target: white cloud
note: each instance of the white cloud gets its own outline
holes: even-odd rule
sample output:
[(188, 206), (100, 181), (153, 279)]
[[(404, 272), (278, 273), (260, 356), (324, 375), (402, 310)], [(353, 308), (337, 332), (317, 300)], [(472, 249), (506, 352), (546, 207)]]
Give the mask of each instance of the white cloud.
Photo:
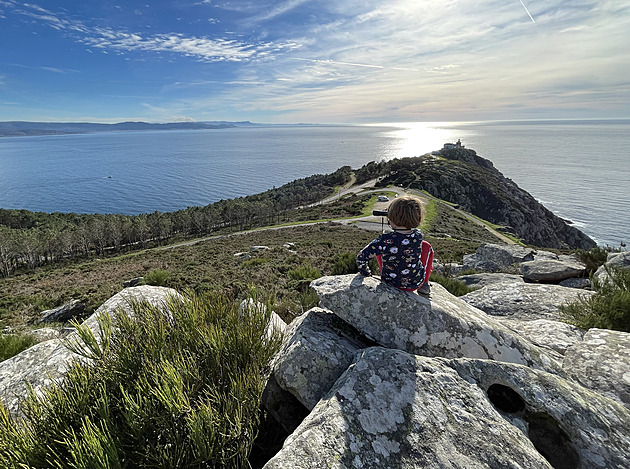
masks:
[(221, 39), (215, 40), (206, 38), (188, 37), (178, 34), (148, 36), (144, 37), (140, 35), (104, 29), (98, 29), (95, 36), (82, 38), (81, 42), (89, 46), (104, 50), (135, 51), (168, 52), (188, 56), (207, 61), (240, 61), (253, 58), (269, 48), (268, 44), (262, 44), (254, 47), (250, 44)]
[(250, 19), (255, 22), (266, 21), (273, 19), (290, 11), (293, 10), (301, 5), (310, 1), (311, 0), (286, 0), (275, 6), (268, 12), (254, 17)]
[[(554, 109), (570, 113), (579, 108), (606, 109), (630, 115), (629, 93), (630, 59), (627, 37), (630, 26), (630, 7), (613, 0), (518, 0), (411, 0), (322, 0), (316, 3), (303, 0), (262, 0), (198, 1), (197, 5), (206, 4), (223, 9), (216, 17), (222, 22), (207, 21), (208, 36), (169, 32), (148, 33), (138, 27), (135, 32), (111, 27), (88, 27), (88, 23), (38, 7), (20, 4), (20, 13), (66, 32), (92, 50), (150, 60), (160, 56), (165, 61), (177, 56), (208, 64), (204, 75), (185, 82), (173, 77), (162, 89), (166, 96), (161, 105), (146, 110), (166, 116), (191, 116), (221, 108), (245, 112), (267, 110), (298, 121), (312, 121), (311, 115), (322, 121), (352, 121), (354, 116), (372, 120), (387, 116), (410, 120), (418, 117), (447, 115), (458, 120), (485, 113), (492, 116), (521, 109), (531, 112)], [(0, 0), (0, 5), (18, 8), (16, 2)], [(180, 97), (197, 93), (196, 99)]]

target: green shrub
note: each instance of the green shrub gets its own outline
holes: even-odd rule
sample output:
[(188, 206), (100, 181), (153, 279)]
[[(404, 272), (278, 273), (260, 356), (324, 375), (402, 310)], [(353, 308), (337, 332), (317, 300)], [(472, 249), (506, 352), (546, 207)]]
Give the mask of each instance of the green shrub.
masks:
[(318, 278), (322, 275), (320, 270), (309, 265), (303, 265), (296, 269), (289, 270), (287, 274), (290, 279), (298, 281), (303, 280), (307, 280), (311, 281)]
[(166, 286), (167, 280), (170, 274), (167, 270), (163, 269), (154, 269), (146, 274), (143, 278), (142, 283), (146, 285), (161, 286)]
[(311, 281), (322, 276), (322, 275), (320, 270), (309, 265), (303, 265), (296, 269), (289, 270), (287, 274), (290, 280), (288, 283), (289, 287), (302, 292), (306, 290)]
[(436, 272), (433, 272), (430, 277), (430, 281), (433, 282), (438, 283), (445, 287), (450, 293), (456, 296), (462, 296), (475, 290), (470, 287), (468, 287), (465, 283), (458, 279), (442, 275)]
[(315, 290), (309, 287), (299, 294), (299, 301), (303, 312), (316, 306), (319, 304), (319, 298)]
[(30, 335), (14, 334), (0, 334), (0, 362), (8, 359), (16, 355), (30, 347), (36, 343), (35, 338)]
[(254, 303), (239, 314), (238, 305), (219, 296), (201, 297), (190, 294), (182, 300), (171, 299), (165, 306), (152, 306), (146, 303), (133, 303), (133, 319), (119, 312), (112, 322), (106, 314), (98, 318), (103, 332), (97, 340), (87, 327), (77, 326), (81, 340), (69, 344), (70, 348), (90, 358), (86, 363), (74, 365), (61, 383), (54, 385), (39, 398), (33, 392), (22, 404), (25, 416), (24, 422), (13, 421), (4, 407), (0, 405), (0, 467), (118, 468), (127, 467), (200, 467), (249, 468), (247, 458), (257, 431), (260, 401), (271, 358), (279, 348), (280, 338), (274, 334), (268, 337), (267, 330), (271, 308)]
[(578, 250), (576, 253), (578, 259), (586, 265), (586, 271), (589, 275), (593, 273), (602, 265), (606, 262), (608, 254), (612, 251), (610, 248), (595, 247), (587, 251), (585, 250)]
[(342, 275), (354, 273), (358, 273), (358, 269), (356, 263), (356, 255), (349, 252), (344, 252), (344, 253), (337, 255), (334, 261), (332, 272), (333, 275)]
[(263, 257), (259, 258), (249, 259), (242, 262), (242, 267), (252, 267), (261, 265), (272, 262), (272, 259)]
[(614, 270), (607, 270), (610, 277), (606, 280), (593, 279), (593, 287), (595, 294), (588, 297), (583, 297), (571, 304), (560, 306), (560, 311), (568, 322), (584, 329), (594, 328), (611, 329), (630, 333), (630, 271), (619, 269)]

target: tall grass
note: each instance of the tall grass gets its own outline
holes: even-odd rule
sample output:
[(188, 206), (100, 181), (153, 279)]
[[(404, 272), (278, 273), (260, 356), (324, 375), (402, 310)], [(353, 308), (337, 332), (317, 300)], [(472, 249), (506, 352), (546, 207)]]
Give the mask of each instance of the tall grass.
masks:
[(437, 202), (433, 199), (429, 198), (424, 206), (423, 211), (421, 224), (419, 228), (424, 232), (427, 232), (431, 230), (431, 227), (438, 214)]
[(98, 318), (104, 334), (95, 338), (88, 328), (78, 328), (81, 340), (70, 346), (91, 359), (73, 366), (63, 381), (53, 386), (40, 398), (32, 394), (23, 402), (25, 420), (18, 424), (0, 405), (0, 467), (108, 468), (187, 467), (248, 468), (248, 456), (256, 435), (261, 395), (271, 359), (279, 347), (280, 339), (277, 334), (266, 334), (270, 309), (253, 302), (240, 313), (237, 305), (220, 296), (201, 297), (189, 294), (182, 300), (171, 299), (164, 308), (142, 303), (133, 303), (133, 318), (118, 312), (110, 325), (106, 315)]

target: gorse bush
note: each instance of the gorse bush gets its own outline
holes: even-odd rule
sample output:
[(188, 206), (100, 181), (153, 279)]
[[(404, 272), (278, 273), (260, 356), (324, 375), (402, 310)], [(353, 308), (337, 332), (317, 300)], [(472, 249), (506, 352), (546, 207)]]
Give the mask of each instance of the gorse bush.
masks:
[(25, 350), (36, 343), (35, 338), (30, 335), (14, 334), (0, 334), (0, 362), (8, 359)]
[(621, 269), (607, 270), (609, 278), (602, 280), (593, 277), (593, 287), (595, 294), (588, 297), (583, 297), (571, 304), (560, 306), (560, 310), (568, 322), (585, 329), (594, 328), (611, 329), (630, 333), (630, 271)]
[(299, 281), (302, 280), (307, 280), (311, 281), (318, 278), (322, 275), (320, 270), (309, 265), (304, 265), (298, 268), (288, 271), (288, 276), (293, 280)]
[(161, 286), (166, 286), (167, 281), (170, 275), (168, 271), (164, 269), (154, 269), (146, 274), (143, 278), (142, 283), (146, 285)]
[(272, 259), (262, 257), (264, 258), (259, 258), (249, 259), (242, 262), (241, 266), (244, 267), (253, 267), (258, 266), (272, 262)]
[(78, 327), (81, 340), (67, 344), (89, 358), (84, 364), (74, 364), (62, 383), (51, 387), (41, 398), (32, 393), (23, 403), (25, 420), (17, 424), (0, 405), (0, 467), (111, 468), (188, 467), (244, 468), (256, 434), (261, 395), (271, 359), (279, 348), (280, 338), (267, 332), (270, 310), (253, 301), (239, 313), (238, 306), (221, 296), (201, 297), (190, 294), (182, 299), (171, 299), (166, 306), (158, 307), (143, 303), (133, 303), (133, 319), (119, 311), (111, 322), (106, 314), (98, 318), (102, 333), (95, 337), (87, 327)]

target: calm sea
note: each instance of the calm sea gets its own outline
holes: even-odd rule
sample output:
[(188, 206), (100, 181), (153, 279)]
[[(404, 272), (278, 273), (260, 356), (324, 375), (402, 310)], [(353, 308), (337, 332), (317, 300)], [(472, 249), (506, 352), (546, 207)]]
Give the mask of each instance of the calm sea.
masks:
[(571, 220), (600, 244), (618, 247), (620, 243), (629, 241), (630, 203), (630, 120), (612, 121), (496, 122), (476, 123), (403, 123), (366, 126), (301, 126), (240, 128), (203, 131), (124, 132), (52, 136), (0, 138), (0, 207), (44, 212), (113, 213), (133, 214), (174, 210), (256, 193), (316, 173), (329, 173), (344, 165), (357, 168), (370, 161), (420, 155), (460, 139), (464, 145), (493, 162), (496, 167), (558, 215)]

